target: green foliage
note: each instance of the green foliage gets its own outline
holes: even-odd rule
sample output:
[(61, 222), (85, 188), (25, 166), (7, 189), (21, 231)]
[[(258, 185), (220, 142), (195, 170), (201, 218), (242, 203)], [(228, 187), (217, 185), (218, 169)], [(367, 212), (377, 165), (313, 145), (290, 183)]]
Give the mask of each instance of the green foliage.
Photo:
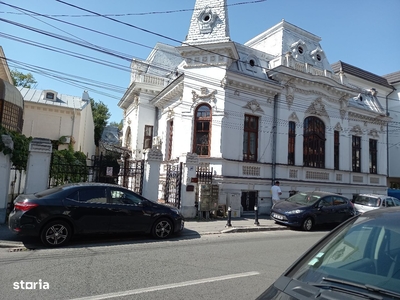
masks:
[[(0, 125), (0, 151), (5, 155), (10, 155), (11, 161), (15, 168), (22, 170), (26, 170), (29, 151), (29, 145), (32, 140), (31, 136), (29, 138), (22, 134), (15, 132), (10, 131), (1, 126)], [(8, 148), (3, 142), (1, 138), (1, 135), (9, 135), (13, 141), (14, 145), (13, 149)]]
[(91, 98), (90, 100), (92, 111), (94, 124), (95, 130), (94, 128), (94, 133), (95, 145), (99, 147), (99, 142), (100, 140), (105, 127), (107, 126), (107, 122), (111, 115), (109, 112), (108, 108), (105, 104), (100, 101), (101, 102), (96, 102), (95, 100)]
[(86, 163), (86, 155), (79, 151), (74, 151), (72, 146), (68, 149), (60, 150), (54, 150), (53, 152), (51, 170), (50, 169), (51, 186), (55, 186), (64, 184), (69, 183), (84, 182), (88, 180), (88, 169)]
[(31, 73), (29, 73), (25, 74), (16, 70), (11, 70), (11, 75), (13, 82), (14, 85), (16, 86), (28, 88), (32, 88), (37, 82)]
[(108, 125), (112, 126), (117, 127), (119, 131), (121, 131), (123, 127), (123, 120), (121, 120), (120, 123), (114, 122), (110, 122), (110, 124)]

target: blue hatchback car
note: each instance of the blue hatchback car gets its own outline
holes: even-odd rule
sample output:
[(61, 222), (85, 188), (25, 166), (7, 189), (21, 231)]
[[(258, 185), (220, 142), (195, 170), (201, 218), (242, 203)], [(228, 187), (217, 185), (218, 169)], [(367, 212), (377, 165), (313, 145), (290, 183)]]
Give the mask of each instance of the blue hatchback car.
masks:
[(279, 202), (272, 207), (271, 214), (271, 218), (278, 223), (292, 227), (301, 227), (303, 230), (310, 231), (316, 224), (342, 223), (344, 221), (357, 214), (356, 211), (351, 201), (345, 197), (334, 193), (319, 191), (311, 191), (309, 192), (299, 192), (285, 200)]

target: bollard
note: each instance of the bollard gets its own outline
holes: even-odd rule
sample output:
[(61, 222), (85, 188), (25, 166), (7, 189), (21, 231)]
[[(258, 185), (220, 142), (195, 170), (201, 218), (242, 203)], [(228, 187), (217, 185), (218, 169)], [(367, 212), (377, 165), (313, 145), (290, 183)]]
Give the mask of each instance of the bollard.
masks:
[(257, 206), (254, 207), (255, 215), (255, 220), (254, 224), (257, 226), (261, 225), (260, 224), (258, 220), (258, 210)]
[(227, 223), (225, 227), (230, 227), (232, 226), (231, 221), (231, 208), (229, 205), (228, 210), (228, 218)]

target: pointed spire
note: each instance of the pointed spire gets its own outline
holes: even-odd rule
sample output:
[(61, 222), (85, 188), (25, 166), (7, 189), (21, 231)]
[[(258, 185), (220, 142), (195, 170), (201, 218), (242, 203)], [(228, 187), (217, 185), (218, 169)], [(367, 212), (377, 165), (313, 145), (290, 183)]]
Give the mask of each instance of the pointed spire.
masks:
[(191, 20), (189, 31), (183, 46), (188, 45), (196, 45), (231, 41), (230, 40), (227, 7), (227, 0), (196, 0), (195, 7)]

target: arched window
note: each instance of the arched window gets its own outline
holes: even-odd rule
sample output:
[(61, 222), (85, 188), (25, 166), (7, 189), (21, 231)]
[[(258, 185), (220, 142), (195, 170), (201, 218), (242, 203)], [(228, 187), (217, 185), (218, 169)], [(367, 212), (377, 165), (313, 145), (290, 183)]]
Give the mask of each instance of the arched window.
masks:
[(206, 104), (201, 104), (203, 105), (198, 106), (195, 112), (194, 133), (193, 152), (201, 156), (210, 156), (210, 147), (211, 125), (211, 110), (210, 106)]
[(325, 126), (322, 120), (316, 117), (307, 117), (304, 121), (304, 133), (303, 152), (303, 156), (304, 166), (308, 167), (325, 168)]

